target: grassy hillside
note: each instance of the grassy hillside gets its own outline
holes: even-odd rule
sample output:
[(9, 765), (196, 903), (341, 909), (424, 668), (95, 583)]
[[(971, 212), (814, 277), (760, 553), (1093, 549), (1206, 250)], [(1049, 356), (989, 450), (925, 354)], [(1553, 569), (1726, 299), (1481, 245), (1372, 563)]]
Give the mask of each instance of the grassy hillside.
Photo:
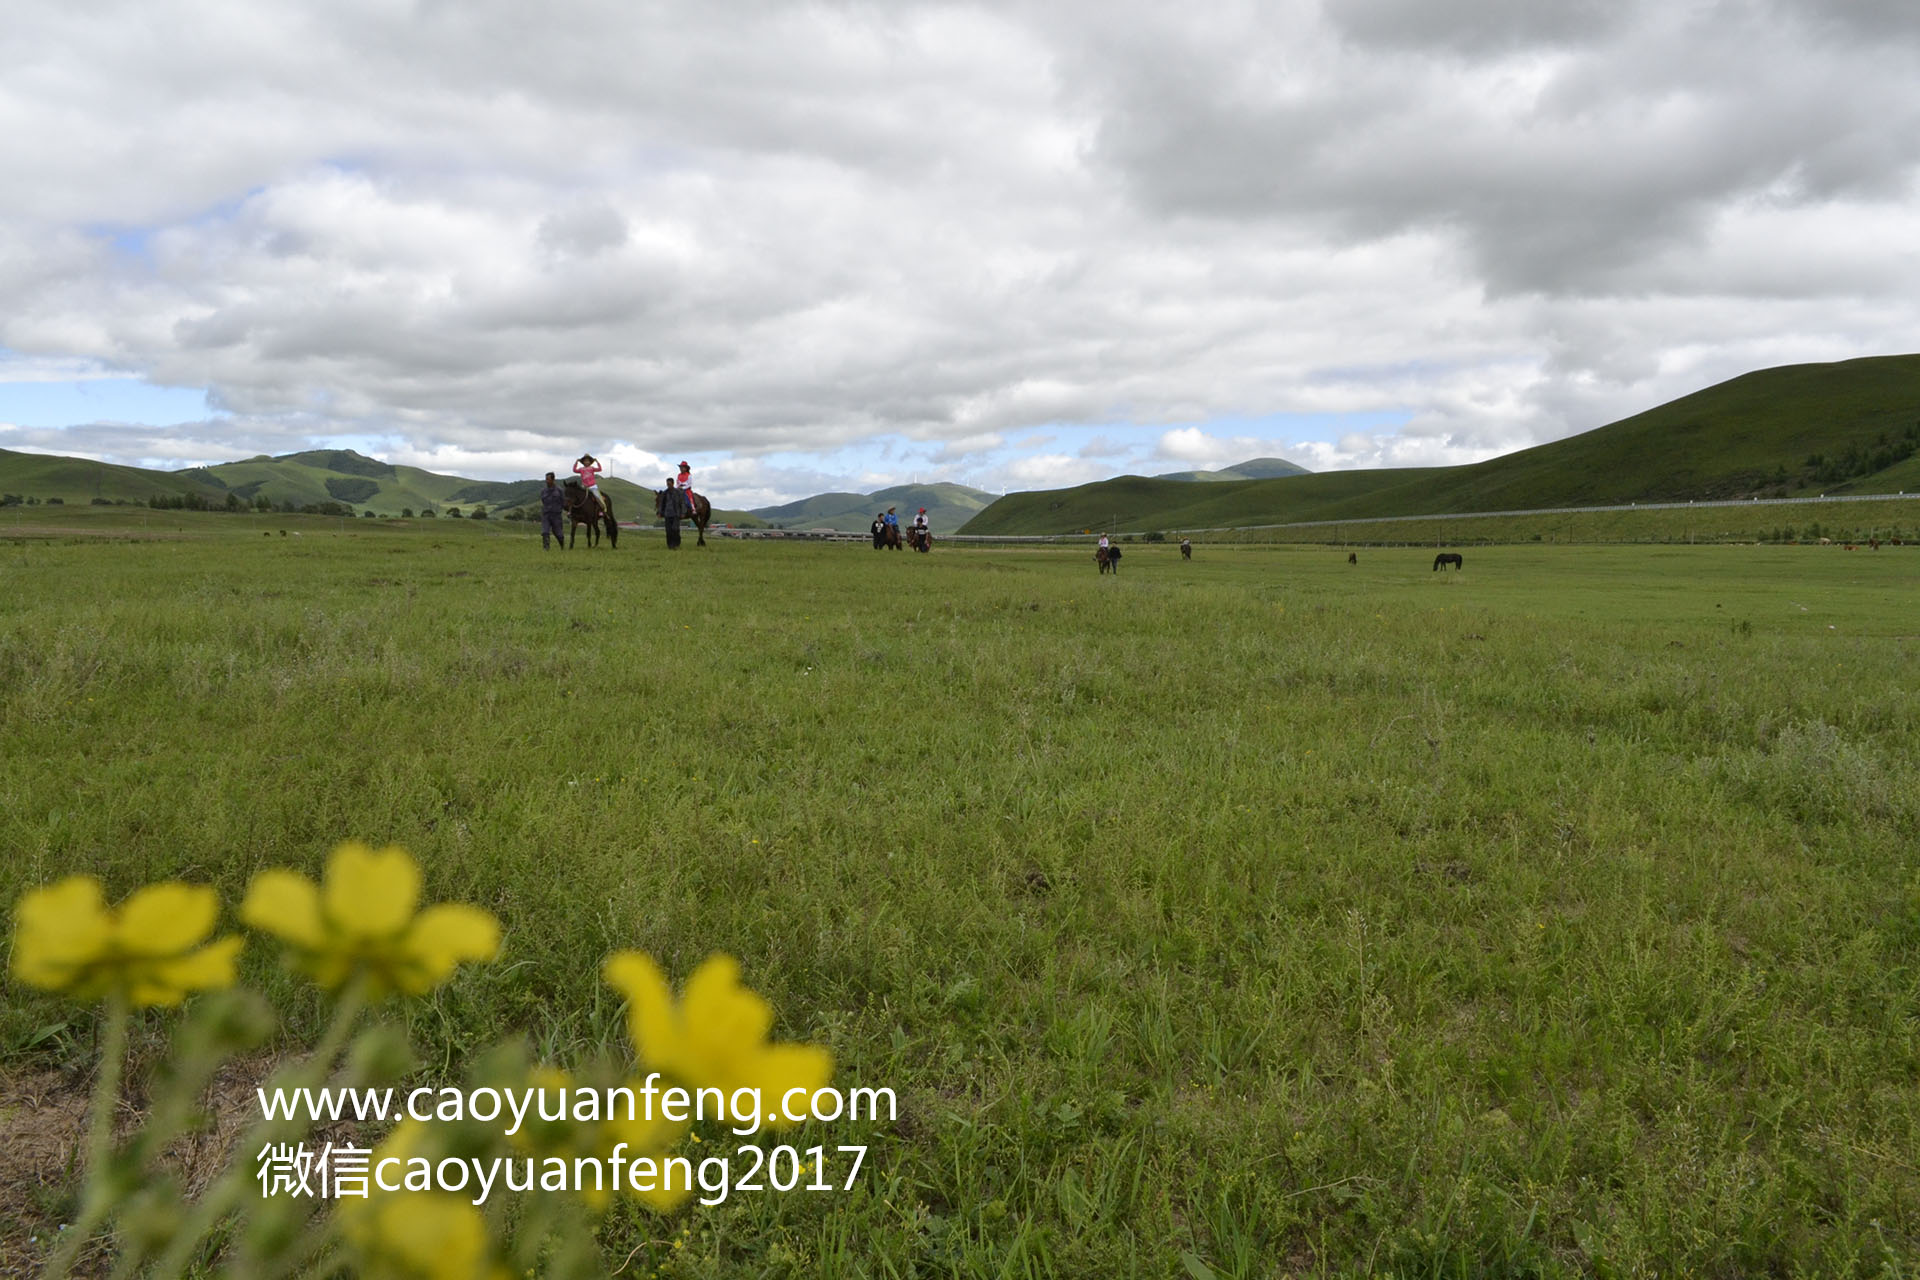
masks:
[(1008, 495), (961, 531), (969, 533), (1060, 533), (1106, 523), (1128, 528), (1173, 528), (1700, 499), (1920, 490), (1920, 356), (1904, 355), (1763, 370), (1734, 379), (1590, 432), (1471, 466), (1364, 473), (1307, 476), (1206, 487), (1202, 498), (1180, 481), (1131, 477), (1067, 490)]
[(170, 496), (195, 492), (224, 502), (225, 490), (221, 484), (201, 470), (173, 473), (146, 470), (78, 458), (0, 450), (0, 492), (39, 499), (59, 498), (65, 504), (89, 504), (96, 496), (110, 502), (146, 502), (156, 491)]
[[(348, 450), (315, 450), (277, 456), (260, 455), (242, 461), (173, 472), (118, 466), (83, 459), (0, 450), (0, 492), (43, 502), (58, 497), (66, 505), (89, 504), (96, 495), (110, 502), (147, 503), (155, 494), (170, 497), (194, 493), (222, 505), (230, 496), (249, 506), (262, 495), (277, 508), (296, 508), (333, 502), (343, 504), (357, 514), (397, 516), (406, 511), (486, 508), (492, 516), (536, 508), (542, 479), (501, 482), (476, 480), (392, 464)], [(620, 519), (652, 519), (652, 491), (617, 477), (601, 480)], [(755, 528), (761, 523), (747, 512), (715, 509), (714, 522)]]
[(959, 484), (937, 483), (933, 484), (896, 486), (868, 494), (832, 493), (818, 495), (793, 503), (754, 510), (752, 514), (776, 527), (803, 529), (821, 527), (855, 531), (867, 531), (874, 516), (892, 505), (905, 521), (923, 506), (927, 508), (930, 523), (936, 531), (955, 530), (995, 501), (993, 494)]

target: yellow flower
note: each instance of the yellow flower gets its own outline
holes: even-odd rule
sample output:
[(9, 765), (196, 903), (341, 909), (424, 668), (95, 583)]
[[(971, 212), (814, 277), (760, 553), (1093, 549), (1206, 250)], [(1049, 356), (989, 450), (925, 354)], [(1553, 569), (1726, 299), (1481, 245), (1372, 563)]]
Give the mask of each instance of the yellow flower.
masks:
[[(645, 1114), (645, 1104), (637, 1102), (630, 1117), (624, 1104), (607, 1096), (610, 1114), (597, 1120), (575, 1120), (571, 1115), (552, 1121), (539, 1114), (539, 1103), (529, 1108), (525, 1124), (510, 1137), (514, 1146), (537, 1160), (558, 1156), (572, 1169), (577, 1159), (586, 1158), (606, 1166), (617, 1145), (625, 1144), (622, 1182), (611, 1188), (582, 1179), (577, 1192), (581, 1201), (596, 1213), (605, 1209), (616, 1189), (663, 1213), (679, 1207), (693, 1192), (684, 1178), (676, 1180), (672, 1189), (665, 1189), (666, 1176), (655, 1178), (647, 1190), (636, 1191), (626, 1168), (637, 1158), (663, 1156), (689, 1128), (689, 1123)], [(528, 1074), (527, 1087), (548, 1091), (559, 1099), (570, 1098), (578, 1083), (572, 1075), (555, 1067), (538, 1067)], [(625, 1082), (637, 1100), (643, 1096), (641, 1081)], [(562, 1109), (556, 1103), (548, 1109)]]
[(240, 910), (242, 921), (291, 943), (298, 965), (326, 988), (339, 988), (358, 972), (368, 975), (370, 999), (392, 990), (419, 995), (445, 982), (461, 962), (491, 960), (498, 951), (500, 927), (493, 915), (467, 904), (439, 904), (416, 913), (420, 888), (419, 865), (402, 849), (391, 846), (376, 852), (356, 841), (338, 846), (328, 861), (322, 887), (290, 870), (272, 869), (254, 876)]
[(765, 1120), (779, 1128), (792, 1125), (779, 1104), (793, 1088), (810, 1093), (825, 1085), (832, 1073), (832, 1055), (823, 1047), (796, 1043), (768, 1044), (766, 1038), (773, 1021), (773, 1009), (761, 996), (739, 985), (739, 964), (733, 957), (719, 953), (706, 959), (689, 979), (677, 1006), (660, 969), (647, 954), (625, 950), (607, 958), (603, 973), (608, 982), (627, 997), (629, 1031), (642, 1062), (694, 1088), (718, 1087), (732, 1106), (735, 1089), (757, 1088), (763, 1107), (776, 1114), (760, 1117), (737, 1113), (731, 1118), (743, 1123)]
[(93, 1000), (118, 992), (133, 1006), (177, 1006), (189, 991), (231, 986), (235, 980), (235, 960), (245, 942), (233, 934), (202, 946), (218, 915), (218, 895), (208, 887), (169, 881), (142, 888), (117, 907), (106, 907), (100, 882), (89, 876), (75, 876), (24, 894), (16, 907), (12, 969), (15, 977), (30, 985)]
[(466, 1199), (446, 1192), (389, 1192), (381, 1190), (365, 1201), (342, 1200), (341, 1229), (355, 1251), (359, 1265), (357, 1275), (383, 1280), (478, 1280), (507, 1274), (494, 1264), (483, 1213)]

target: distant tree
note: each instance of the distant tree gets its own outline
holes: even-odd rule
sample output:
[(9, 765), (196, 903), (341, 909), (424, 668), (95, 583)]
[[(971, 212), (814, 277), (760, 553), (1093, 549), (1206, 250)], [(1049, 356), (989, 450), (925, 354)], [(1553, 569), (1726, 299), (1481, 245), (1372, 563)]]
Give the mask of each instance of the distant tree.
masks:
[(483, 506), (476, 506), (471, 513), (470, 518), (480, 520), (484, 520), (488, 518), (488, 514), (486, 510)]
[(436, 512), (430, 508), (424, 508), (420, 514), (422, 518), (436, 518)]
[(25, 504), (29, 506), (40, 505), (40, 498), (30, 495), (26, 497)]
[(96, 496), (89, 501), (91, 505), (109, 506), (112, 505), (111, 500), (101, 497)]
[(363, 510), (361, 513), (362, 518), (375, 518), (375, 513), (370, 510)]
[(414, 517), (414, 512), (412, 508), (408, 507), (402, 509), (401, 517), (405, 519), (410, 519)]
[(60, 497), (49, 497), (46, 501), (46, 505), (64, 505), (64, 499)]
[(0, 507), (10, 507), (24, 504), (26, 499), (21, 495), (10, 493), (0, 494)]
[(228, 492), (224, 506), (226, 511), (231, 513), (243, 510), (245, 505), (236, 493)]
[(462, 518), (462, 513), (459, 507), (454, 506), (447, 508), (446, 515), (450, 518)]

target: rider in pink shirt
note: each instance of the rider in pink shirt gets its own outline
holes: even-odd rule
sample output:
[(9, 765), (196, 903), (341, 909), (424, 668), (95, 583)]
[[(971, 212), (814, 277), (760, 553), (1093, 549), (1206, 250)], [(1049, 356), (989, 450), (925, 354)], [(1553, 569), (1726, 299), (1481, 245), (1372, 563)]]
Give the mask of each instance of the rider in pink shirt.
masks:
[(573, 466), (572, 471), (580, 477), (582, 484), (602, 510), (606, 509), (597, 488), (597, 479), (604, 468), (591, 454), (583, 453)]

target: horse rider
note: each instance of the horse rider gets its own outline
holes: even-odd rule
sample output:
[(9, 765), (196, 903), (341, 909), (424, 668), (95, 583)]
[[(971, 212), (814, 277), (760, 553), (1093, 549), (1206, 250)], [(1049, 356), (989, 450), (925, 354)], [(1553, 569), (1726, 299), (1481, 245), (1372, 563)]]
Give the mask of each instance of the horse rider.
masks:
[(590, 453), (583, 453), (573, 466), (572, 470), (580, 479), (588, 494), (603, 513), (606, 508), (597, 487), (597, 481), (604, 468)]
[(676, 483), (682, 499), (685, 513), (689, 518), (693, 516), (695, 508), (689, 462), (683, 460), (678, 464), (679, 472)]
[(1103, 531), (1099, 538), (1098, 545), (1099, 549), (1103, 551), (1110, 551), (1110, 543), (1108, 534)]
[(543, 549), (549, 549), (549, 538), (558, 539), (564, 550), (565, 540), (562, 531), (562, 515), (566, 506), (565, 492), (556, 482), (555, 473), (549, 471), (545, 476), (545, 485), (540, 492), (541, 520), (541, 534)]
[(916, 544), (919, 545), (921, 539), (930, 537), (930, 532), (926, 508), (922, 507), (918, 511), (912, 523), (912, 528)]
[(899, 549), (898, 518), (894, 507), (890, 506), (882, 518), (882, 522), (886, 529), (886, 540), (888, 545), (894, 549)]

